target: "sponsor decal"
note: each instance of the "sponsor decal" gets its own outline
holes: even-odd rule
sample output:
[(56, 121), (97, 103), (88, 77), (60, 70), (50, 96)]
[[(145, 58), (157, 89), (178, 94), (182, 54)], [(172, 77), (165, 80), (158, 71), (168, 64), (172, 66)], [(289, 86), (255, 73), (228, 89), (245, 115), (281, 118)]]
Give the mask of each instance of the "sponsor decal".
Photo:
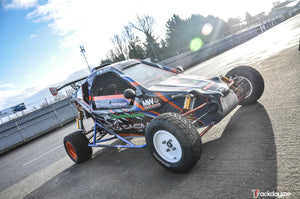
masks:
[(154, 99), (152, 98), (148, 99), (147, 99), (143, 101), (142, 102), (142, 103), (144, 107), (149, 106), (154, 104)]
[(97, 71), (96, 74), (96, 75), (100, 75), (110, 70), (111, 70), (110, 66), (109, 68), (102, 68), (102, 69)]
[(122, 102), (118, 103), (111, 103), (111, 106), (114, 107), (121, 107), (126, 106), (129, 104), (126, 102)]
[(131, 114), (126, 114), (114, 115), (110, 115), (110, 119), (114, 119), (125, 118), (136, 118), (138, 117), (143, 118), (145, 117), (144, 113), (135, 113)]
[(128, 101), (124, 99), (113, 99), (111, 100), (95, 100), (96, 109), (97, 108), (118, 108), (127, 107), (128, 105)]
[(287, 192), (281, 192), (269, 191), (263, 192), (259, 190), (261, 189), (252, 189), (253, 197), (254, 198), (269, 197), (275, 198), (273, 197), (279, 198), (288, 197), (292, 195), (291, 193), (286, 191)]
[(121, 120), (117, 119), (113, 122), (112, 126), (111, 126), (113, 130), (118, 131), (126, 130), (135, 129), (139, 131), (141, 131), (145, 129), (148, 124), (147, 122), (146, 124), (140, 123), (125, 124), (121, 124), (122, 122)]
[(154, 108), (160, 107), (161, 105), (158, 98), (157, 97), (153, 97), (155, 98), (146, 99), (142, 101), (142, 104), (145, 109), (146, 110)]

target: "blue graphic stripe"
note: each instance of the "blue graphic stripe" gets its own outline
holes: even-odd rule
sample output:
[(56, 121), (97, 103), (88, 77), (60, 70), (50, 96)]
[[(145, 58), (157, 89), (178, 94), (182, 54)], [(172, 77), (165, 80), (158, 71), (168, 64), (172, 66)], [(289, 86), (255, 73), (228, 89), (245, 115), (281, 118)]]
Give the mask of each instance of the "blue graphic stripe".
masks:
[(135, 80), (134, 80), (130, 77), (126, 75), (121, 75), (122, 78), (130, 83), (133, 82), (135, 82)]
[(138, 107), (134, 105), (134, 106), (131, 107), (136, 111), (144, 111)]
[(162, 93), (161, 94), (170, 101), (172, 101), (174, 104), (183, 109), (182, 105), (181, 107), (177, 102), (171, 100), (166, 94)]

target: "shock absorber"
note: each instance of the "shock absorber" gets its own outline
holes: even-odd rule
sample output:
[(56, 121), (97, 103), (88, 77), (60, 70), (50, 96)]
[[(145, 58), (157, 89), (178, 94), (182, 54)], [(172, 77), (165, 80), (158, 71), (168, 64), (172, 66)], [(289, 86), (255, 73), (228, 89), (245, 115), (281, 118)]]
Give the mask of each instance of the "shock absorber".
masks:
[(75, 101), (77, 112), (76, 123), (77, 121), (77, 128), (79, 131), (83, 131), (84, 130), (83, 121), (83, 113), (79, 104)]
[[(191, 94), (187, 95), (185, 97), (184, 107), (183, 108), (184, 112), (186, 112), (192, 109), (193, 109), (195, 100), (194, 96)], [(192, 121), (194, 120), (193, 115), (193, 113), (191, 113), (184, 116), (189, 120)]]

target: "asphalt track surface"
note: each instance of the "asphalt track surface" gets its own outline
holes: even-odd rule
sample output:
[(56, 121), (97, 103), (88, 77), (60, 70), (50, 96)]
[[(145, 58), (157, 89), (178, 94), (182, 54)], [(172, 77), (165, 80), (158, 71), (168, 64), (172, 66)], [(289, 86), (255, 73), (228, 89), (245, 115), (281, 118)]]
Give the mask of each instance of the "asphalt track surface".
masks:
[[(74, 164), (65, 153), (62, 143), (64, 136), (76, 130), (76, 126), (73, 122), (51, 133), (0, 157), (0, 198), (25, 198), (29, 199), (52, 198), (163, 198), (253, 198), (252, 189), (258, 189), (262, 192), (289, 192), (291, 196), (282, 198), (300, 198), (300, 135), (299, 113), (300, 107), (300, 50), (299, 52), (300, 14), (241, 45), (190, 69), (186, 73), (195, 74), (205, 76), (224, 74), (232, 67), (240, 65), (251, 65), (261, 72), (265, 81), (265, 92), (257, 104), (249, 106), (239, 106), (222, 121), (203, 136), (203, 152), (199, 161), (190, 172), (183, 174), (170, 173), (158, 164), (151, 156), (147, 148), (141, 149), (126, 149), (121, 150), (108, 148), (94, 150), (93, 159), (81, 164)], [(142, 138), (136, 142), (145, 142)], [(258, 197), (262, 198), (274, 198), (272, 197)]]

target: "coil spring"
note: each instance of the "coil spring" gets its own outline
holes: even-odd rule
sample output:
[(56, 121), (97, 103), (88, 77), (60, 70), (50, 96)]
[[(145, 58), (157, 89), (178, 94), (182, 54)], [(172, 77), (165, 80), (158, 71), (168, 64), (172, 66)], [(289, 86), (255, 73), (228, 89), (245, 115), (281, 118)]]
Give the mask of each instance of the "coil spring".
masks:
[(193, 121), (195, 120), (192, 113), (189, 114), (185, 116), (188, 120)]

